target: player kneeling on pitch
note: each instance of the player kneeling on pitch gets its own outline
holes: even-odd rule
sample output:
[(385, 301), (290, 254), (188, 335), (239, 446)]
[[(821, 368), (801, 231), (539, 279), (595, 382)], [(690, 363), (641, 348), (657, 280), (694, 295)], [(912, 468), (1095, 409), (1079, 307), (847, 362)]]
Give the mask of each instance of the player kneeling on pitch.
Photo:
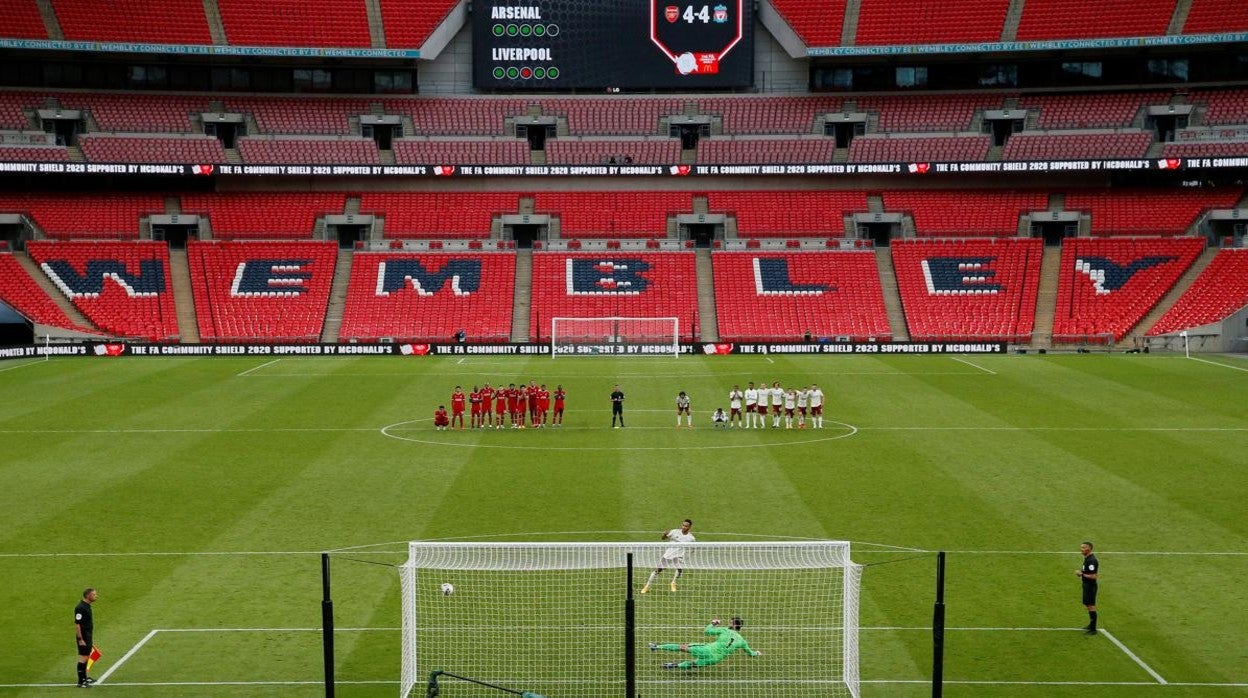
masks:
[(742, 650), (752, 657), (759, 657), (762, 653), (751, 648), (739, 632), (743, 625), (743, 620), (738, 617), (732, 617), (728, 628), (721, 627), (720, 619), (713, 619), (703, 632), (716, 638), (711, 643), (671, 643), (661, 644), (651, 643), (647, 646), (652, 651), (658, 650), (676, 652), (686, 652), (693, 656), (694, 660), (667, 663), (662, 666), (666, 669), (688, 669), (715, 665), (727, 658), (734, 652)]

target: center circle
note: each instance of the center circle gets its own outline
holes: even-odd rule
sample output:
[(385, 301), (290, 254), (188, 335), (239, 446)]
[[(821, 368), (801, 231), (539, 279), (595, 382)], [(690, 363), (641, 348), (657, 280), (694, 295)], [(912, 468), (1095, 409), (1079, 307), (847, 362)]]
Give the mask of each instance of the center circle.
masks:
[[(396, 432), (403, 432), (405, 425), (430, 421), (428, 418), (402, 421), (378, 429), (383, 436), (397, 440), (420, 444), (472, 448), (480, 448), (516, 450), (569, 451), (677, 451), (687, 449), (691, 446), (668, 446), (658, 447), (636, 446), (601, 447), (524, 445), (465, 443), (419, 438)], [(698, 445), (693, 447), (701, 450), (774, 448), (834, 441), (854, 436), (860, 431), (856, 426), (842, 422), (827, 420), (828, 424), (839, 425), (844, 432), (831, 436), (773, 443), (749, 444)]]

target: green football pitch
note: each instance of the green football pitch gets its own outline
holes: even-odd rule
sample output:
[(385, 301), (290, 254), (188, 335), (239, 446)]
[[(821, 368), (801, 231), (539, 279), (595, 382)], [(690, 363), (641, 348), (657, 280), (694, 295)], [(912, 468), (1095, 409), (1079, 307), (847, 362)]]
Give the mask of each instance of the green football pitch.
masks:
[[(651, 541), (689, 516), (700, 540), (847, 539), (863, 570), (860, 643), (863, 696), (929, 696), (936, 550), (948, 551), (945, 694), (961, 696), (1248, 696), (1248, 365), (1242, 356), (1072, 355), (1041, 356), (780, 356), (649, 358), (194, 358), (58, 359), (35, 363), (0, 363), (0, 580), (0, 695), (42, 695), (64, 690), (74, 676), (72, 609), (84, 586), (98, 587), (95, 642), (105, 655), (93, 672), (109, 695), (317, 695), (321, 690), (320, 551), (331, 551), (339, 695), (396, 696), (400, 669), (399, 564), (408, 540)], [(430, 417), (455, 386), (532, 380), (568, 389), (563, 429), (435, 432)], [(734, 383), (819, 384), (828, 395), (824, 430), (716, 430), (708, 422)], [(1076, 571), (1084, 539), (1094, 540), (1102, 564), (1099, 635), (1087, 638)], [(627, 428), (611, 430), (608, 394), (616, 382), (626, 394)], [(683, 389), (693, 397), (695, 429), (675, 429), (674, 396)], [(765, 655), (725, 663), (767, 662), (766, 633), (747, 636)], [(566, 604), (535, 589), (530, 603)], [(687, 619), (692, 641), (706, 618)]]

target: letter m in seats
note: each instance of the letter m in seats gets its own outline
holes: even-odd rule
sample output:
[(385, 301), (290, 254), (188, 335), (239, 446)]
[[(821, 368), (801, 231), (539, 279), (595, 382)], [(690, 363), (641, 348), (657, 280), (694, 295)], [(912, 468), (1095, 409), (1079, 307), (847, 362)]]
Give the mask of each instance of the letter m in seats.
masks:
[(105, 280), (110, 279), (124, 289), (129, 297), (154, 297), (167, 290), (162, 261), (157, 259), (140, 260), (138, 273), (131, 273), (122, 261), (105, 259), (87, 260), (83, 274), (79, 275), (68, 260), (50, 260), (41, 264), (42, 268), (52, 281), (70, 298), (98, 298), (103, 290)]
[(431, 296), (438, 292), (449, 282), (453, 294), (457, 296), (466, 296), (479, 290), (481, 281), (481, 261), (472, 259), (450, 259), (440, 269), (434, 270), (427, 269), (421, 261), (416, 259), (392, 259), (379, 263), (376, 290), (376, 296), (389, 296), (393, 293), (405, 289), (409, 284), (420, 296)]

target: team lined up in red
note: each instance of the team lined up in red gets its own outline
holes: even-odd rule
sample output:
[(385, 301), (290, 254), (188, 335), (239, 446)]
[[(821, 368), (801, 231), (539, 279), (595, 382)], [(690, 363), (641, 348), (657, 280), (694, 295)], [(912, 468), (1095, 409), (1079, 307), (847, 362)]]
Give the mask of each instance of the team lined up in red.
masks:
[[(560, 427), (562, 423), (566, 393), (561, 384), (551, 393), (544, 384), (539, 385), (532, 381), (526, 386), (512, 383), (505, 387), (493, 388), (488, 382), (483, 386), (473, 386), (472, 391), (466, 394), (460, 386), (456, 386), (451, 398), (451, 410), (449, 414), (443, 404), (434, 413), (434, 425), (437, 430), (464, 429), (464, 411), (469, 407), (471, 429), (488, 428), (501, 429), (507, 426), (513, 429), (553, 427)], [(551, 402), (552, 396), (554, 401), (552, 410)]]

